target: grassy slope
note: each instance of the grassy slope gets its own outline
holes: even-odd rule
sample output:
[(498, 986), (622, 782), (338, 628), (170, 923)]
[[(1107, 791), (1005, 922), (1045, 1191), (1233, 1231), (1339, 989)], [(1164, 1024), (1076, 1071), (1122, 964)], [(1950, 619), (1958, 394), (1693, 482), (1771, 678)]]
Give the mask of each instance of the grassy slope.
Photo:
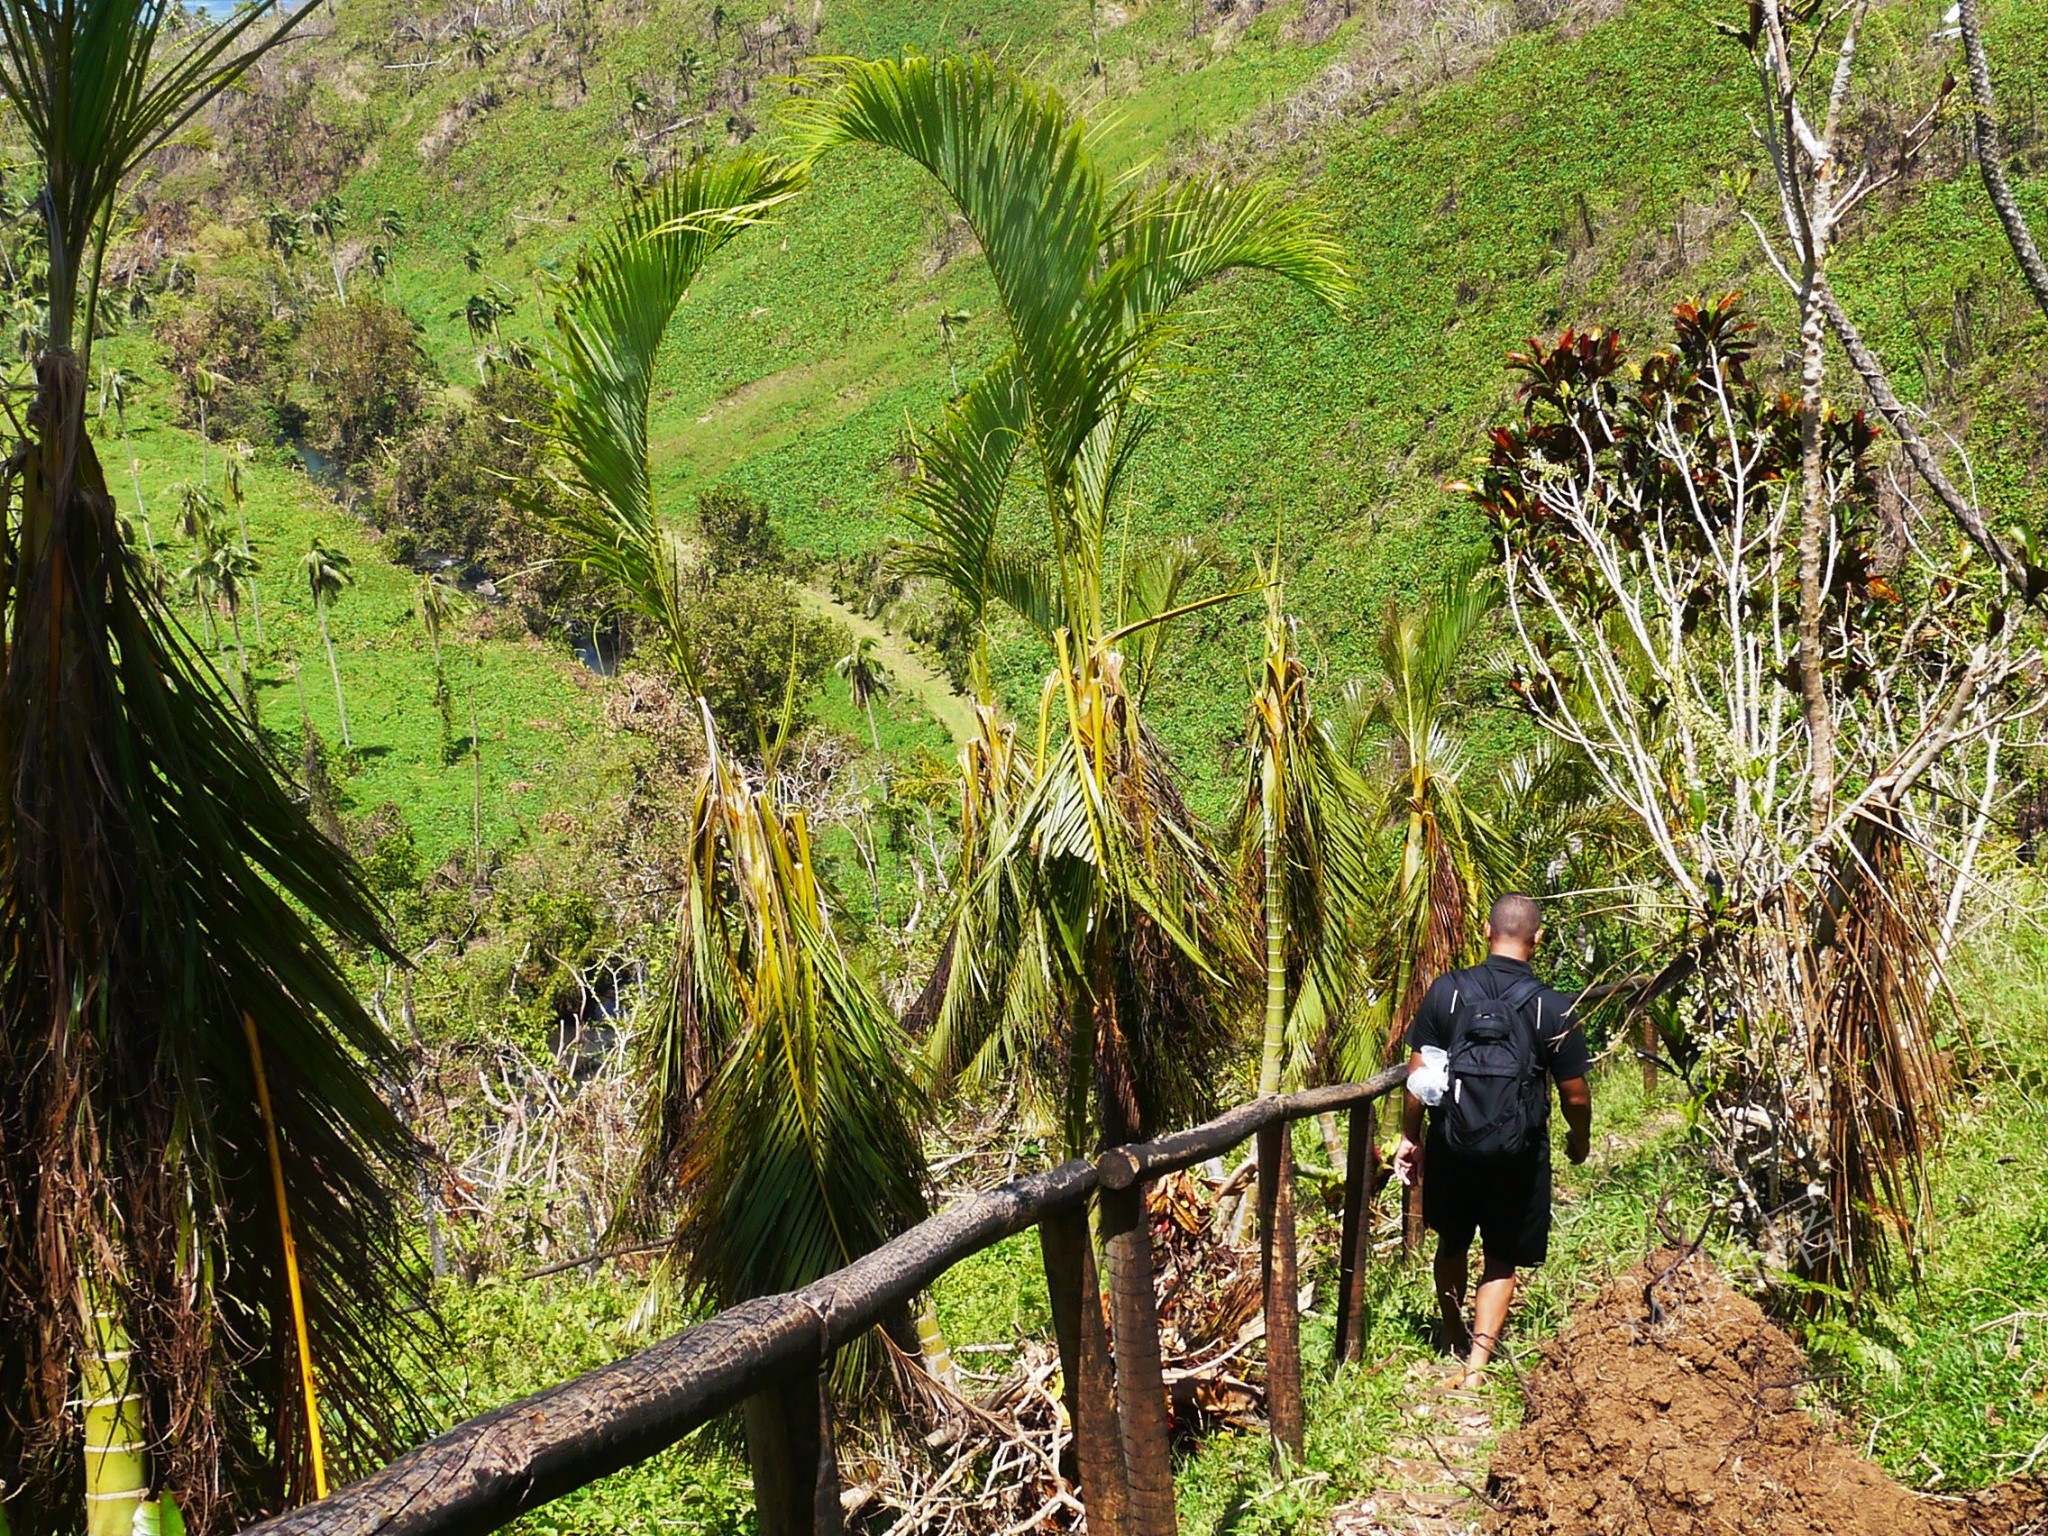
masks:
[[(1276, 164), (1332, 209), (1352, 246), (1365, 292), (1350, 317), (1326, 316), (1267, 284), (1238, 283), (1215, 296), (1214, 323), (1135, 475), (1131, 517), (1140, 534), (1215, 533), (1239, 561), (1284, 524), (1296, 605), (1335, 677), (1370, 671), (1371, 618), (1388, 599), (1413, 594), (1481, 531), (1442, 484), (1466, 462), (1480, 426), (1505, 403), (1501, 356), (1524, 336), (1566, 322), (1636, 314), (1700, 289), (1743, 285), (1782, 328), (1788, 310), (1718, 180), (1722, 170), (1754, 164), (1745, 67), (1703, 0), (1636, 0), (1616, 19), (1572, 36), (1559, 29), (1513, 39), (1477, 74), (1329, 131)], [(729, 477), (767, 497), (792, 540), (824, 556), (867, 549), (891, 531), (892, 455), (906, 423), (933, 419), (947, 382), (936, 317), (945, 306), (972, 311), (960, 358), (968, 366), (997, 340), (985, 275), (972, 255), (938, 259), (946, 219), (936, 192), (899, 164), (851, 153), (822, 166), (815, 189), (774, 229), (736, 245), (699, 286), (673, 336), (654, 422), (663, 489), (677, 506), (694, 486)], [(399, 207), (414, 223), (397, 259), (396, 284), (447, 377), (464, 376), (475, 346), (455, 317), (466, 294), (492, 281), (522, 296), (507, 331), (542, 336), (534, 273), (565, 261), (619, 196), (606, 174), (631, 125), (624, 104), (635, 80), (664, 78), (684, 41), (714, 57), (700, 4), (663, 3), (607, 39), (584, 102), (564, 109), (530, 84), (523, 43), (478, 69), (444, 65), (401, 98), (357, 52), (353, 82), (377, 131), (375, 161), (345, 191), (352, 209)], [(1189, 40), (1179, 7), (1151, 7), (1104, 35), (1104, 80), (1085, 76), (1086, 8), (1045, 0), (946, 9), (875, 3), (832, 12), (819, 47), (863, 52), (980, 43), (1033, 63), (1115, 120), (1114, 153), (1128, 167), (1184, 151), (1303, 82), (1353, 43), (1360, 20), (1313, 47), (1291, 40), (1299, 5), (1276, 5), (1220, 53), (1211, 37)], [(1997, 237), (1974, 179), (1932, 187), (1842, 263), (1841, 283), (1911, 393), (1920, 383), (1914, 327), (1998, 258)], [(1249, 605), (1186, 625), (1154, 712), (1214, 806), (1241, 709), (1233, 680), (1254, 639)], [(1993, 44), (2014, 95), (2032, 91), (2048, 41), (2038, 14), (1998, 7)], [(430, 165), (416, 147), (451, 108), (493, 83), (503, 98)], [(1995, 438), (1978, 452), (2007, 507), (2032, 494), (2038, 478)], [(395, 11), (370, 2), (337, 13), (358, 46), (383, 36)], [(1038, 657), (1021, 645), (1000, 662), (1017, 697), (1034, 690)], [(1889, 25), (1910, 32), (1939, 8), (1919, 0), (1891, 11)], [(1684, 260), (1671, 251), (1678, 218), (1694, 228)], [(485, 253), (481, 276), (455, 259), (469, 245)], [(774, 130), (768, 92), (752, 108)]]
[[(465, 620), (444, 641), (444, 662), (453, 696), (455, 762), (444, 762), (443, 724), (434, 702), (434, 658), (415, 614), (415, 578), (381, 558), (373, 536), (281, 454), (268, 451), (246, 462), (244, 476), (251, 541), (262, 568), (257, 579), (267, 644), (258, 645), (252, 614), (242, 621), (264, 723), (295, 756), (299, 731), (299, 668), (306, 711), (335, 754), (332, 772), (348, 809), (369, 812), (388, 800), (404, 812), (428, 869), (473, 840), (473, 807), (480, 805), (484, 846), (501, 847), (524, 836), (551, 812), (588, 810), (606, 785), (612, 756), (602, 738), (602, 699), (570, 657), (544, 646), (469, 639)], [(200, 483), (207, 470), (224, 500), (224, 450), (217, 444), (205, 455), (197, 435), (165, 422), (152, 405), (169, 392), (149, 348), (131, 337), (104, 344), (102, 361), (136, 378), (128, 419), (150, 521), (173, 577), (190, 556), (174, 531), (178, 486)], [(350, 556), (356, 583), (331, 607), (330, 622), (356, 750), (343, 755), (337, 706), (300, 560), (315, 540)], [(101, 456), (124, 509), (135, 501), (127, 452), (110, 417), (102, 423)], [(482, 743), (480, 799), (467, 752), (472, 702)], [(231, 673), (234, 655), (224, 633), (220, 665)], [(186, 605), (186, 623), (198, 633), (198, 612)]]

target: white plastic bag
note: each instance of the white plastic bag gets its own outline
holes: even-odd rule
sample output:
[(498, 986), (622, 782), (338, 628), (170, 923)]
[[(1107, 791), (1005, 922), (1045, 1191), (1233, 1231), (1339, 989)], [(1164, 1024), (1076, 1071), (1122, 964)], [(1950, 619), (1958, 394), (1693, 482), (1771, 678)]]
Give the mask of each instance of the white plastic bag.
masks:
[(1411, 1071), (1407, 1083), (1408, 1089), (1425, 1105), (1431, 1107), (1438, 1105), (1449, 1087), (1448, 1058), (1445, 1050), (1432, 1046), (1422, 1046), (1422, 1064)]

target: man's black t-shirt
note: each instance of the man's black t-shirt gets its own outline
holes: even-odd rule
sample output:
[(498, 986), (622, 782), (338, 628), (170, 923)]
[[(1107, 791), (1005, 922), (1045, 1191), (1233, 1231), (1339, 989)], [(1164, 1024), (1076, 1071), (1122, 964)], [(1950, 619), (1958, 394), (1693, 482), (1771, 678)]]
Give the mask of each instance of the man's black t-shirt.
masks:
[[(1493, 954), (1478, 966), (1440, 976), (1432, 983), (1408, 1032), (1407, 1042), (1411, 1051), (1431, 1046), (1448, 1051), (1458, 997), (1462, 990), (1480, 987), (1495, 996), (1503, 995), (1515, 982), (1534, 976), (1530, 963)], [(1590, 1052), (1572, 1014), (1572, 999), (1546, 986), (1541, 986), (1524, 1008), (1535, 1028), (1544, 1068), (1555, 1083), (1585, 1077), (1590, 1067)], [(1432, 1138), (1436, 1135), (1435, 1118), (1432, 1114)]]
[[(1551, 1220), (1551, 1156), (1545, 1093), (1546, 1131), (1524, 1155), (1474, 1160), (1455, 1155), (1445, 1143), (1439, 1117), (1432, 1111), (1423, 1185), (1423, 1215), (1426, 1223), (1456, 1249), (1468, 1246), (1475, 1232), (1483, 1235), (1487, 1256), (1521, 1268), (1544, 1262)], [(1491, 955), (1481, 966), (1441, 976), (1431, 986), (1407, 1035), (1411, 1051), (1427, 1046), (1448, 1049), (1459, 992), (1475, 986), (1497, 996), (1534, 972), (1527, 962)], [(1535, 1027), (1543, 1066), (1555, 1083), (1585, 1077), (1590, 1067), (1590, 1053), (1572, 1015), (1569, 997), (1543, 986), (1524, 1006)]]

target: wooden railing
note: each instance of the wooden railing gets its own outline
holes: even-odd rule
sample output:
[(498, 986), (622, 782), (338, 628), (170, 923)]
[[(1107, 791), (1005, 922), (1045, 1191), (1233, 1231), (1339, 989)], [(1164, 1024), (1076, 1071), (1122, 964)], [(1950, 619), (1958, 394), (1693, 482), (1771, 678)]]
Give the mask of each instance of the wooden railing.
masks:
[[(1074, 1432), (1080, 1491), (1094, 1536), (1172, 1536), (1175, 1524), (1144, 1185), (1259, 1137), (1259, 1211), (1268, 1326), (1268, 1410), (1275, 1437), (1300, 1452), (1301, 1401), (1290, 1186), (1282, 1168), (1283, 1137), (1294, 1120), (1349, 1110), (1335, 1354), (1340, 1362), (1359, 1357), (1364, 1271), (1370, 1250), (1369, 1201), (1377, 1179), (1370, 1120), (1372, 1103), (1405, 1081), (1398, 1065), (1369, 1080), (1250, 1101), (1198, 1127), (1069, 1162), (967, 1198), (804, 1290), (747, 1301), (634, 1354), (452, 1428), (371, 1475), (319, 1501), (252, 1527), (252, 1536), (473, 1536), (659, 1452), (713, 1417), (750, 1399), (772, 1403), (814, 1477), (786, 1489), (758, 1490), (765, 1535), (840, 1530), (839, 1480), (825, 1380), (835, 1351), (899, 1312), (955, 1264), (1026, 1228), (1038, 1227)], [(1103, 1248), (1110, 1271), (1110, 1333), (1117, 1343), (1113, 1372), (1087, 1217), (1090, 1196), (1100, 1199)]]

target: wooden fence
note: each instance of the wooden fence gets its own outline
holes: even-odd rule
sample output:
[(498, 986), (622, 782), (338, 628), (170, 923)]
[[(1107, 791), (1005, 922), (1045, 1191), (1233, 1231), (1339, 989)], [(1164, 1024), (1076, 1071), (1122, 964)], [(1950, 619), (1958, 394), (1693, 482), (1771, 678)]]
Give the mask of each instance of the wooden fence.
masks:
[[(1079, 1488), (1093, 1536), (1174, 1536), (1175, 1521), (1144, 1185), (1259, 1137), (1259, 1208), (1268, 1338), (1268, 1411), (1275, 1439), (1300, 1453), (1302, 1413), (1290, 1160), (1281, 1154), (1291, 1122), (1343, 1109), (1350, 1112), (1341, 1237), (1337, 1359), (1359, 1358), (1364, 1270), (1370, 1251), (1369, 1201), (1377, 1178), (1371, 1120), (1373, 1101), (1402, 1086), (1406, 1067), (1396, 1066), (1368, 1081), (1252, 1100), (1198, 1127), (1069, 1162), (967, 1198), (804, 1290), (747, 1301), (634, 1354), (453, 1428), (332, 1496), (252, 1527), (246, 1536), (473, 1536), (665, 1449), (721, 1412), (747, 1403), (750, 1433), (786, 1433), (797, 1465), (816, 1472), (783, 1488), (755, 1488), (764, 1536), (838, 1533), (842, 1514), (827, 1381), (834, 1352), (904, 1308), (951, 1267), (1016, 1232), (1038, 1227), (1073, 1430)], [(1107, 1332), (1086, 1208), (1098, 1196), (1102, 1247), (1111, 1273)]]

